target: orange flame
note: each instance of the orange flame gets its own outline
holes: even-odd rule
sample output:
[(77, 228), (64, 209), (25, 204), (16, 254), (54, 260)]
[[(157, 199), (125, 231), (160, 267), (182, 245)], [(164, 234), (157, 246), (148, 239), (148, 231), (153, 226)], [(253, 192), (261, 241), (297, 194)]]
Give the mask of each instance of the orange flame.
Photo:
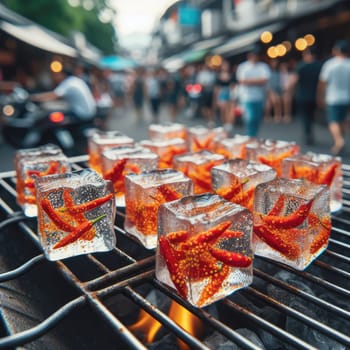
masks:
[(162, 325), (149, 314), (145, 311), (141, 310), (139, 314), (138, 321), (128, 328), (132, 331), (139, 331), (143, 332), (146, 336), (146, 339), (147, 343), (152, 343), (158, 331), (161, 327)]
[[(202, 325), (200, 320), (193, 314), (185, 308), (173, 301), (172, 302), (169, 311), (169, 317), (180, 326), (189, 333), (195, 336), (197, 336), (201, 333), (202, 329)], [(134, 332), (137, 331), (143, 332), (145, 334), (147, 343), (152, 343), (162, 325), (144, 310), (141, 310), (138, 318), (137, 322), (130, 326), (129, 329)], [(178, 340), (179, 348), (182, 350), (191, 350), (183, 341)]]
[[(185, 308), (175, 302), (172, 302), (169, 312), (169, 317), (172, 319), (180, 326), (189, 333), (197, 337), (201, 332), (202, 328), (202, 324), (200, 320), (193, 314)], [(190, 347), (183, 342), (178, 339), (179, 348), (182, 350), (190, 350)]]

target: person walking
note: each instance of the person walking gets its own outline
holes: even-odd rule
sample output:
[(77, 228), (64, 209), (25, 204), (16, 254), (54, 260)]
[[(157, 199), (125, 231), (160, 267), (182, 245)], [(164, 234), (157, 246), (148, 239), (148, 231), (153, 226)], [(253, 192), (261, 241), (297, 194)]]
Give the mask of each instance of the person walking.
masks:
[(282, 95), (283, 91), (282, 86), (282, 80), (280, 71), (279, 66), (280, 62), (276, 59), (272, 59), (269, 63), (270, 63), (270, 68), (271, 72), (269, 82), (269, 86), (268, 90), (266, 106), (265, 111), (266, 113), (265, 118), (266, 122), (270, 120), (270, 113), (272, 113), (272, 120), (278, 124), (282, 119)]
[(345, 140), (344, 136), (346, 129), (346, 120), (350, 103), (350, 60), (349, 56), (350, 52), (350, 46), (348, 40), (338, 40), (333, 47), (332, 52), (333, 57), (326, 61), (321, 69), (318, 87), (318, 101), (320, 106), (326, 105), (328, 125), (329, 130), (333, 139), (333, 144), (331, 151), (334, 155), (338, 155), (343, 149), (345, 145)]
[(289, 88), (290, 94), (295, 96), (297, 111), (301, 119), (303, 127), (303, 137), (306, 145), (313, 145), (315, 141), (314, 140), (313, 126), (315, 119), (317, 104), (316, 98), (319, 76), (323, 63), (317, 59), (315, 47), (312, 46), (302, 52), (302, 61), (297, 64), (295, 71), (292, 75)]
[(231, 98), (231, 92), (234, 87), (234, 79), (229, 62), (224, 60), (217, 75), (217, 76), (214, 88), (214, 98), (215, 104), (218, 108), (220, 116), (221, 121), (225, 130), (229, 133), (232, 131), (233, 127), (234, 120), (233, 105), (233, 101)]
[(146, 90), (146, 94), (148, 98), (150, 104), (152, 115), (152, 122), (157, 123), (159, 122), (159, 117), (161, 102), (161, 89), (159, 76), (159, 72), (154, 70), (150, 70), (148, 73), (145, 83)]
[(270, 69), (268, 65), (260, 60), (261, 52), (261, 48), (257, 46), (247, 55), (247, 60), (238, 65), (237, 72), (237, 79), (239, 86), (239, 98), (243, 107), (243, 118), (246, 128), (247, 136), (256, 137), (258, 133), (260, 125), (264, 115), (264, 107), (270, 75)]

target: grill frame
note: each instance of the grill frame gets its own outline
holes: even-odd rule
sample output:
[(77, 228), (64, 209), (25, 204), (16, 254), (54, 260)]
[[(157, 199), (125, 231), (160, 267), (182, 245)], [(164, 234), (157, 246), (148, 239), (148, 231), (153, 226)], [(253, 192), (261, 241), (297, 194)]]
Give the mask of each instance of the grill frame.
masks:
[[(14, 347), (29, 343), (46, 334), (61, 321), (80, 308), (88, 305), (99, 318), (99, 322), (107, 323), (113, 332), (131, 349), (147, 349), (143, 342), (135, 336), (107, 305), (106, 301), (122, 295), (163, 324), (170, 332), (193, 348), (210, 349), (200, 340), (183, 330), (164, 312), (148, 301), (138, 289), (141, 284), (148, 284), (168, 297), (188, 309), (207, 325), (244, 349), (261, 349), (257, 345), (211, 314), (208, 308), (198, 309), (185, 302), (171, 289), (157, 281), (154, 274), (154, 252), (145, 250), (141, 259), (136, 258), (126, 251), (118, 247), (119, 239), (138, 245), (134, 238), (126, 234), (122, 227), (123, 213), (117, 210), (117, 221), (115, 227), (117, 237), (117, 247), (110, 254), (124, 260), (121, 267), (111, 268), (104, 261), (103, 254), (89, 254), (82, 259), (84, 263), (91, 264), (99, 276), (82, 280), (77, 276), (73, 258), (66, 261), (51, 262), (45, 259), (43, 253), (33, 257), (26, 263), (10, 271), (5, 271), (0, 274), (0, 283), (16, 279), (36, 269), (38, 264), (51, 264), (70, 286), (76, 290), (78, 296), (62, 306), (55, 312), (35, 326), (15, 334), (10, 334), (0, 339), (0, 348)], [(259, 290), (259, 282), (255, 283), (257, 279), (263, 280), (315, 305), (337, 317), (342, 317), (350, 329), (350, 312), (339, 306), (306, 292), (290, 284), (270, 275), (269, 271), (264, 271), (261, 266), (270, 265), (274, 270), (289, 272), (332, 293), (337, 293), (345, 300), (350, 301), (350, 287), (326, 280), (322, 277), (323, 273), (339, 276), (340, 279), (350, 279), (350, 260), (348, 253), (350, 249), (350, 220), (345, 219), (350, 211), (350, 166), (343, 164), (343, 211), (331, 217), (333, 224), (329, 247), (312, 265), (320, 271), (320, 275), (309, 273), (309, 268), (305, 271), (297, 271), (284, 265), (259, 257), (255, 257), (260, 263), (254, 267), (254, 280), (252, 285), (235, 293), (255, 299), (264, 304), (269, 305), (285, 314), (314, 329), (350, 348), (350, 337), (342, 331), (309, 316), (291, 307)], [(0, 236), (2, 229), (15, 225), (36, 248), (41, 251), (39, 238), (32, 226), (23, 215), (15, 202), (16, 193), (15, 186), (15, 172), (0, 172), (0, 212), (5, 218), (0, 224)], [(288, 344), (297, 349), (316, 349), (312, 345), (253, 312), (246, 306), (236, 302), (234, 297), (228, 297), (215, 303), (242, 317), (244, 321), (262, 329), (279, 339), (282, 344)], [(87, 155), (70, 158), (74, 171), (87, 166)], [(341, 264), (331, 264), (336, 260)]]

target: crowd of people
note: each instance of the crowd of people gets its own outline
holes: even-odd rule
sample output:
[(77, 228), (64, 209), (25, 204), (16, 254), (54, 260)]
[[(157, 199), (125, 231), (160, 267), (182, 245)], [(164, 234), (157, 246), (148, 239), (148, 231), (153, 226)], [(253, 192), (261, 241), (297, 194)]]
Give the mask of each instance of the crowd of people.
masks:
[(137, 122), (144, 122), (145, 105), (149, 106), (153, 123), (159, 121), (161, 108), (167, 107), (171, 121), (175, 122), (180, 114), (185, 112), (190, 103), (191, 97), (187, 89), (189, 85), (195, 86), (197, 90), (196, 103), (198, 108), (195, 112), (210, 128), (221, 124), (229, 134), (234, 127), (237, 113), (241, 113), (247, 136), (258, 137), (260, 127), (263, 122), (290, 123), (293, 115), (299, 115), (302, 121), (304, 140), (306, 145), (312, 145), (315, 141), (313, 127), (318, 109), (324, 109), (333, 143), (332, 154), (339, 154), (344, 148), (347, 116), (350, 104), (350, 47), (347, 40), (339, 40), (334, 45), (331, 58), (318, 59), (314, 45), (303, 51), (300, 62), (292, 61), (284, 62), (277, 59), (266, 60), (259, 45), (250, 51), (243, 62), (230, 62), (223, 59), (220, 65), (214, 68), (208, 64), (188, 65), (175, 72), (170, 72), (162, 67), (139, 67), (131, 71), (116, 72), (94, 68), (90, 69), (77, 65), (69, 71), (65, 69), (59, 73), (55, 73), (54, 90), (47, 92), (33, 95), (32, 99), (38, 101), (61, 98), (67, 99), (73, 114), (83, 118), (91, 117), (99, 109), (113, 109), (128, 105), (134, 108)]

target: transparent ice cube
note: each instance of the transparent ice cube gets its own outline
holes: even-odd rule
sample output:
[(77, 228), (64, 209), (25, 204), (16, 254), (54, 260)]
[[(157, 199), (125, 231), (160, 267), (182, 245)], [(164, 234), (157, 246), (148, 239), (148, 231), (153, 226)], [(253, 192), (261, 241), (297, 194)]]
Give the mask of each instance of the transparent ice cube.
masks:
[(194, 152), (205, 150), (212, 151), (214, 152), (216, 148), (216, 144), (218, 140), (221, 140), (227, 138), (227, 133), (223, 127), (219, 127), (211, 129), (205, 127), (201, 125), (195, 126), (188, 129), (188, 135), (189, 151)]
[(120, 207), (125, 206), (125, 175), (129, 173), (138, 173), (151, 170), (157, 168), (159, 163), (159, 156), (148, 149), (136, 145), (132, 146), (123, 146), (115, 147), (105, 150), (102, 154), (102, 170), (103, 176), (106, 180), (110, 180), (113, 184), (116, 198), (116, 205)]
[(258, 184), (272, 180), (276, 177), (276, 171), (269, 166), (255, 162), (236, 158), (236, 159), (229, 160), (224, 163), (214, 167), (211, 169), (212, 187), (215, 192), (227, 200), (241, 205), (253, 211), (254, 195), (255, 188)]
[(173, 139), (146, 140), (141, 141), (140, 144), (141, 146), (146, 148), (157, 154), (159, 157), (159, 168), (164, 169), (169, 168), (173, 168), (173, 162), (175, 157), (186, 152), (187, 150), (187, 145), (185, 140), (181, 138), (175, 138)]
[(52, 175), (36, 179), (38, 210), (38, 230), (45, 255), (50, 260), (57, 260), (78, 255), (112, 250), (115, 246), (116, 240), (114, 231), (115, 207), (113, 188), (111, 183), (102, 179), (98, 174), (90, 169), (71, 173)]
[(230, 294), (236, 290), (246, 287), (252, 282), (252, 268), (253, 252), (251, 248), (252, 228), (252, 213), (243, 207), (225, 200), (217, 195), (207, 193), (205, 194), (188, 196), (162, 205), (158, 213), (158, 243), (156, 257), (156, 276), (159, 280), (175, 289), (185, 299), (195, 306), (203, 307)]
[(37, 215), (36, 193), (35, 178), (49, 175), (69, 172), (71, 168), (67, 157), (62, 152), (60, 148), (49, 145), (48, 147), (41, 147), (36, 149), (32, 149), (28, 152), (24, 151), (20, 151), (16, 156), (16, 176), (17, 202), (22, 208), (26, 216), (32, 217)]
[(278, 178), (271, 181), (260, 184), (255, 188), (254, 213), (254, 236), (253, 243), (255, 254), (269, 258), (286, 264), (298, 270), (303, 270), (326, 249), (331, 229), (331, 223), (329, 205), (330, 195), (329, 188), (324, 185), (318, 185), (305, 180), (291, 180)]
[(164, 123), (156, 124), (150, 124), (148, 131), (149, 139), (152, 140), (166, 140), (170, 139), (179, 138), (186, 140), (187, 138), (187, 130), (185, 125), (179, 123), (175, 123), (165, 122)]
[(270, 166), (276, 170), (277, 176), (281, 177), (282, 173), (282, 162), (284, 158), (290, 157), (294, 155), (299, 153), (300, 147), (294, 142), (290, 142), (278, 140), (264, 139), (255, 142), (251, 142), (246, 145), (246, 149), (247, 159), (256, 161)]
[(163, 203), (181, 198), (183, 196), (193, 194), (193, 185), (191, 180), (185, 176), (182, 172), (171, 169), (159, 169), (138, 174), (126, 174), (125, 187), (126, 217), (124, 224), (125, 230), (139, 239), (144, 246), (148, 249), (154, 249), (157, 244), (157, 239), (158, 209)]
[(103, 131), (97, 129), (89, 135), (88, 142), (89, 166), (96, 171), (100, 173), (102, 172), (102, 164), (101, 155), (103, 151), (109, 148), (120, 146), (132, 146), (134, 143), (134, 139), (117, 130), (113, 131)]
[(205, 151), (191, 152), (174, 157), (174, 165), (175, 169), (183, 172), (187, 176), (193, 180), (194, 186), (194, 193), (198, 194), (208, 192), (213, 192), (211, 184), (211, 169), (216, 166), (224, 162), (226, 158), (223, 155), (204, 150)]
[(311, 152), (304, 154), (300, 154), (283, 159), (282, 166), (282, 176), (289, 179), (298, 178), (303, 178), (317, 184), (323, 184), (330, 187), (330, 209), (332, 213), (339, 211), (342, 207), (342, 181), (341, 158), (325, 154), (318, 154)]
[(222, 154), (228, 158), (231, 159), (237, 158), (246, 159), (246, 145), (254, 140), (250, 136), (237, 134), (233, 136), (235, 137), (229, 138), (219, 139), (216, 144), (216, 147), (215, 152), (221, 154)]

